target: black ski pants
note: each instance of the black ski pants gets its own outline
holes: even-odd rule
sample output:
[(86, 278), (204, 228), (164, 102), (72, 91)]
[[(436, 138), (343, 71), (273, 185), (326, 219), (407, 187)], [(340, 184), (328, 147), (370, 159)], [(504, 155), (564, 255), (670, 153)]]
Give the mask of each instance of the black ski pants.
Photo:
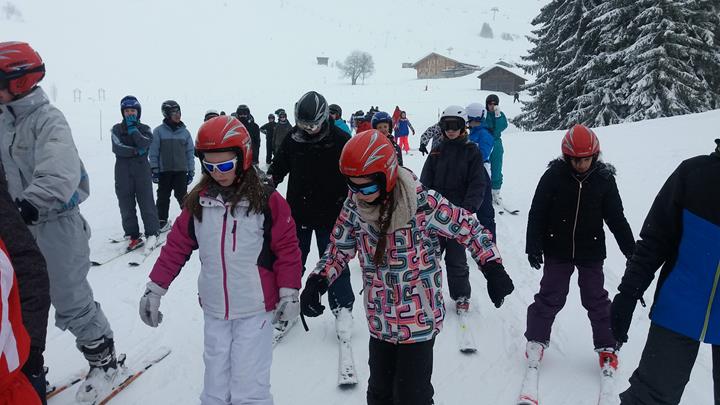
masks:
[(467, 263), (466, 248), (461, 244), (453, 239), (448, 239), (440, 236), (440, 246), (442, 251), (444, 251), (444, 259), (446, 266), (447, 279), (451, 298), (455, 300), (462, 297), (470, 298), (471, 294), (471, 286), (469, 280), (469, 267)]
[(160, 221), (168, 221), (170, 198), (171, 192), (174, 192), (174, 196), (181, 208), (184, 197), (187, 193), (187, 172), (183, 171), (169, 171), (167, 172), (160, 172), (159, 177), (157, 193), (157, 206), (158, 216)]
[(424, 342), (405, 344), (396, 344), (387, 342), (371, 337), (369, 344), (369, 363), (370, 374), (367, 392), (367, 405), (429, 405), (433, 404), (434, 389), (431, 383), (433, 364), (433, 348), (435, 338)]
[[(621, 405), (675, 405), (679, 403), (686, 385), (688, 381), (699, 350), (700, 342), (655, 324), (651, 323), (647, 341), (638, 366), (630, 378), (630, 387), (620, 395)], [(720, 405), (720, 345), (712, 345), (714, 390), (714, 405)]]
[(267, 133), (266, 136), (266, 155), (265, 160), (267, 165), (271, 164), (273, 153), (273, 148), (274, 142), (273, 137), (273, 133)]
[(115, 190), (120, 210), (124, 234), (133, 238), (138, 238), (140, 233), (136, 210), (136, 201), (139, 208), (143, 223), (146, 236), (158, 234), (159, 228), (158, 214), (153, 197), (151, 170), (146, 157), (140, 158), (117, 158), (115, 166)]

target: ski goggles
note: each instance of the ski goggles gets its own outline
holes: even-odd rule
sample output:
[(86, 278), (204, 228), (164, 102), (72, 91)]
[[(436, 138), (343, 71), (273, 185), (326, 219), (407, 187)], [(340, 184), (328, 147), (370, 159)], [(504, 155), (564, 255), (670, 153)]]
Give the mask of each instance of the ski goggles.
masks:
[(379, 187), (378, 183), (368, 183), (360, 185), (354, 183), (348, 180), (348, 186), (353, 193), (359, 193), (363, 195), (371, 195), (379, 191)]
[(314, 133), (318, 131), (321, 127), (323, 123), (308, 123), (300, 121), (298, 123), (297, 121), (297, 126), (303, 130), (310, 133)]
[(232, 159), (224, 162), (215, 163), (211, 163), (204, 160), (203, 159), (202, 163), (204, 167), (209, 173), (213, 173), (216, 169), (220, 173), (226, 173), (232, 171), (236, 167), (237, 161), (237, 157)]
[(447, 131), (457, 131), (461, 130), (465, 128), (465, 122), (462, 120), (453, 119), (450, 119), (446, 120), (441, 120), (440, 122), (440, 126), (442, 130)]

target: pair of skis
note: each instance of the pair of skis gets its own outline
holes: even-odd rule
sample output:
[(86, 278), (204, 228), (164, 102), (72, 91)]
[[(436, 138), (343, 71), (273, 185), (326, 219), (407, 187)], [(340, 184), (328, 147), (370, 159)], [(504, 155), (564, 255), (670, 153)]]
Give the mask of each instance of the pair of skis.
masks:
[[(538, 392), (539, 378), (539, 366), (528, 365), (523, 381), (520, 395), (516, 404), (519, 405), (540, 405)], [(598, 405), (615, 405), (619, 404), (619, 400), (614, 388), (614, 374), (617, 371), (606, 362), (601, 368), (600, 391), (598, 399)]]
[[(131, 369), (124, 364), (126, 359), (125, 354), (118, 355), (118, 369), (114, 384), (108, 388), (105, 392), (101, 393), (97, 399), (89, 404), (94, 405), (105, 405), (152, 367), (160, 362), (164, 359), (171, 353), (171, 349), (165, 347), (161, 347), (141, 362), (137, 368)], [(47, 401), (72, 387), (85, 380), (87, 374), (87, 370), (77, 375), (70, 377), (65, 381), (55, 385), (48, 385), (46, 395)]]
[[(130, 251), (124, 250), (116, 254), (101, 260), (92, 260), (91, 265), (95, 267), (104, 265), (131, 254), (135, 256), (134, 260), (129, 260), (128, 265), (131, 267), (137, 267), (143, 264), (152, 253), (163, 245), (166, 241), (167, 233), (171, 227), (167, 227), (167, 229), (159, 234), (155, 246), (153, 249), (140, 251), (141, 248)], [(112, 244), (119, 244), (128, 241), (123, 237), (111, 237), (107, 240)]]

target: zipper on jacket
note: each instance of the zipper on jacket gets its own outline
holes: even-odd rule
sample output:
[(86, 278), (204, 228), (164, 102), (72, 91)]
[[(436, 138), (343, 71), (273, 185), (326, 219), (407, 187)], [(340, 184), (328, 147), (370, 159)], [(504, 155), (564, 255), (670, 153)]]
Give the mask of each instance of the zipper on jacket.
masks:
[(702, 343), (705, 339), (709, 325), (710, 317), (712, 311), (713, 303), (718, 287), (719, 282), (720, 284), (720, 261), (716, 270), (716, 271), (708, 305), (707, 309), (704, 323), (702, 331), (700, 336), (700, 340)]
[(232, 251), (235, 252), (236, 250), (236, 234), (237, 220), (234, 220), (233, 223), (233, 227), (231, 231), (231, 232), (233, 236), (233, 246)]
[(572, 235), (572, 253), (571, 257), (573, 261), (575, 259), (576, 243), (575, 239), (577, 223), (578, 222), (579, 210), (581, 196), (583, 185), (582, 181), (578, 180), (579, 184), (578, 196), (577, 201), (574, 221)]
[(225, 212), (223, 216), (223, 225), (222, 229), (220, 245), (221, 255), (221, 260), (223, 275), (223, 284), (225, 304), (225, 320), (229, 320), (229, 304), (227, 282), (227, 274), (225, 256), (225, 239), (226, 233), (227, 217), (228, 209), (229, 208), (225, 207)]

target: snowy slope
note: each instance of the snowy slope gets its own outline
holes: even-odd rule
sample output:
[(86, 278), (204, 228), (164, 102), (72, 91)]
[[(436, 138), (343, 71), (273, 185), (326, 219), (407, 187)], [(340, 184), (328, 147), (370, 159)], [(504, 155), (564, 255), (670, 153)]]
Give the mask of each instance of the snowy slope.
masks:
[[(502, 31), (521, 35), (529, 32), (529, 21), (546, 1), (520, 0), (503, 5), (495, 23), (489, 10), (498, 3), (484, 0), (459, 0), (450, 5), (440, 0), (346, 3), (319, 0), (299, 3), (288, 0), (175, 2), (167, 0), (110, 2), (25, 0), (16, 3), (25, 21), (0, 21), (0, 38), (28, 40), (42, 53), (50, 70), (43, 87), (57, 90), (57, 102), (70, 122), (81, 155), (90, 174), (92, 195), (81, 208), (93, 228), (91, 246), (94, 258), (109, 253), (106, 238), (122, 232), (113, 183), (113, 157), (108, 136), (111, 125), (119, 119), (118, 100), (127, 93), (138, 95), (144, 107), (142, 120), (154, 127), (160, 122), (160, 101), (172, 97), (182, 104), (185, 122), (194, 135), (206, 108), (234, 111), (238, 103), (248, 103), (259, 123), (278, 106), (288, 109), (305, 90), (316, 89), (349, 112), (375, 105), (389, 111), (400, 104), (420, 134), (446, 105), (483, 101), (488, 93), (477, 90), (478, 82), (474, 75), (456, 79), (415, 81), (415, 70), (399, 69), (401, 62), (413, 62), (432, 50), (443, 53), (452, 45), (451, 57), (482, 66), (503, 57), (515, 61), (529, 45), (523, 40), (508, 42), (497, 39)], [(539, 287), (540, 273), (528, 267), (523, 251), (527, 211), (538, 180), (548, 161), (559, 154), (560, 132), (522, 133), (511, 127), (505, 132), (505, 200), (521, 210), (520, 216), (497, 218), (500, 248), (516, 289), (499, 311), (490, 304), (481, 273), (471, 272), (473, 332), (482, 348), (476, 355), (462, 355), (455, 350), (455, 314), (449, 311), (445, 328), (436, 341), (434, 377), (437, 404), (510, 404), (516, 397), (522, 377), (526, 309)], [(196, 299), (197, 257), (193, 257), (161, 302), (165, 320), (159, 329), (151, 329), (138, 320), (137, 305), (153, 261), (138, 268), (128, 268), (126, 258), (90, 271), (90, 283), (114, 327), (118, 349), (132, 360), (158, 344), (173, 347), (173, 354), (113, 401), (119, 404), (195, 404), (202, 386), (202, 314)], [(617, 166), (619, 187), (632, 228), (636, 235), (653, 198), (667, 175), (685, 158), (711, 152), (713, 136), (706, 135), (720, 125), (720, 110), (707, 113), (597, 129), (606, 160)], [(309, 321), (310, 334), (297, 327), (275, 351), (272, 380), (276, 404), (364, 404), (367, 379), (367, 330), (361, 305), (355, 306), (354, 349), (361, 384), (352, 391), (340, 391), (335, 387), (337, 356), (333, 318), (330, 314)], [(565, 309), (557, 318), (550, 349), (546, 352), (540, 386), (543, 403), (551, 405), (595, 404), (598, 368), (588, 321), (574, 285)], [(314, 57), (324, 55), (340, 61), (354, 48), (372, 52), (378, 73), (361, 86), (350, 86), (333, 68), (315, 66)], [(49, 326), (47, 358), (53, 380), (72, 374), (85, 366), (70, 334)], [(618, 389), (623, 389), (638, 361), (648, 328), (647, 309), (638, 307), (627, 346), (622, 350)], [(711, 404), (711, 358), (709, 348), (703, 346), (682, 404)], [(609, 235), (606, 284), (613, 295), (623, 270), (624, 259)], [(510, 96), (501, 95), (501, 106), (510, 118), (520, 111)], [(495, 29), (496, 40), (484, 40), (476, 36), (485, 20)], [(416, 152), (405, 161), (418, 174), (424, 159)], [(73, 404), (73, 393), (63, 393), (50, 404)], [(351, 263), (354, 289), (361, 289), (358, 265)], [(73, 88), (82, 90), (81, 102), (73, 102)], [(308, 267), (317, 262), (317, 252), (310, 252)], [(98, 101), (98, 89), (105, 89), (105, 102)], [(410, 137), (411, 146), (417, 149), (419, 136)]]

